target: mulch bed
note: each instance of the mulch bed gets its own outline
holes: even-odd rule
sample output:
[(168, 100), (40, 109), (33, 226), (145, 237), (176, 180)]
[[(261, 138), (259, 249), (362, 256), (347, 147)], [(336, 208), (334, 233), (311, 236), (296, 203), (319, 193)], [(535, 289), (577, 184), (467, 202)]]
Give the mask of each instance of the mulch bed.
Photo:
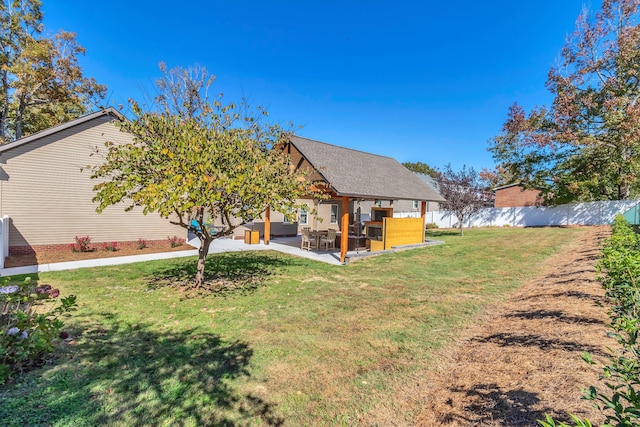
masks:
[(542, 264), (540, 275), (517, 290), (505, 302), (495, 306), (478, 318), (474, 326), (462, 332), (457, 341), (435, 357), (432, 369), (415, 376), (411, 382), (398, 391), (398, 399), (407, 410), (415, 413), (414, 426), (534, 426), (549, 413), (557, 420), (570, 421), (570, 414), (587, 417), (597, 426), (605, 419), (592, 403), (582, 399), (582, 390), (591, 385), (598, 386), (601, 368), (589, 365), (580, 358), (584, 351), (590, 351), (596, 360), (603, 361), (607, 346), (615, 347), (615, 342), (606, 335), (608, 331), (606, 309), (597, 304), (603, 301), (603, 291), (597, 279), (594, 264), (599, 259), (599, 247), (610, 232), (609, 227), (593, 227), (581, 241), (565, 247)]
[(189, 250), (194, 250), (192, 246), (185, 244), (172, 248), (168, 241), (161, 243), (157, 243), (152, 247), (141, 249), (133, 247), (126, 247), (120, 248), (116, 251), (107, 251), (98, 249), (88, 252), (74, 252), (69, 249), (39, 253), (35, 255), (14, 255), (10, 256), (5, 259), (5, 268), (35, 265), (39, 265), (52, 263), (93, 259), (147, 254)]

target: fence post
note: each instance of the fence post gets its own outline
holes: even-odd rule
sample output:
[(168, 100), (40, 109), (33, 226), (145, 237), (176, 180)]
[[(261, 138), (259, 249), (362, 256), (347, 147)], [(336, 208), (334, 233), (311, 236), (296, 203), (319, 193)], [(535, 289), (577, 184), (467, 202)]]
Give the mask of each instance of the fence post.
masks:
[(4, 268), (5, 259), (8, 255), (8, 245), (9, 219), (8, 215), (4, 215), (0, 221), (0, 268)]
[(9, 233), (10, 219), (8, 215), (5, 215), (3, 218), (2, 224), (4, 228), (3, 233), (4, 257), (5, 256), (6, 258), (9, 254)]
[(0, 219), (0, 238), (2, 243), (0, 246), (0, 269), (4, 268), (5, 252), (5, 247), (4, 243), (5, 233), (4, 223), (5, 219), (3, 218), (4, 219)]

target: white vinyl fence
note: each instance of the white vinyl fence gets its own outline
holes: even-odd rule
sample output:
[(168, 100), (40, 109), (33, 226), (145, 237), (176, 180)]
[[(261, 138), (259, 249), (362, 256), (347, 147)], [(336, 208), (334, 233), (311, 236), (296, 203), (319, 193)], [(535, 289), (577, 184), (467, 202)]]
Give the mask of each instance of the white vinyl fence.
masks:
[[(606, 201), (559, 205), (554, 207), (524, 207), (502, 208), (487, 208), (465, 221), (464, 227), (510, 226), (517, 227), (549, 226), (584, 225), (598, 225), (611, 224), (615, 215), (625, 213), (639, 204), (640, 200), (624, 200), (622, 201)], [(450, 228), (458, 226), (458, 218), (448, 211), (426, 212), (426, 223), (435, 223), (441, 228)]]
[(394, 212), (393, 215), (394, 218), (420, 218), (422, 213), (418, 212), (407, 212), (401, 211), (403, 212)]

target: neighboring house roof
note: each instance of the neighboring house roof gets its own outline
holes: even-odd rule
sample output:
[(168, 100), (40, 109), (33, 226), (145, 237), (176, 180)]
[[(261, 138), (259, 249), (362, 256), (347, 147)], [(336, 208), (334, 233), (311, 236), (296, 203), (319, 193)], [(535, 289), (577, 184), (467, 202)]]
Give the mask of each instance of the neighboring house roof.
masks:
[(414, 172), (424, 183), (430, 187), (437, 193), (438, 193), (438, 185), (436, 180), (431, 176), (427, 174), (419, 172)]
[(2, 145), (0, 145), (0, 153), (4, 152), (28, 143), (70, 128), (84, 123), (104, 115), (111, 115), (118, 119), (122, 120), (124, 116), (112, 107), (110, 107), (105, 109), (95, 112), (44, 130), (22, 138)]
[(292, 136), (291, 143), (332, 188), (338, 196), (343, 196), (372, 199), (445, 201), (440, 195), (395, 159), (329, 144), (297, 136)]

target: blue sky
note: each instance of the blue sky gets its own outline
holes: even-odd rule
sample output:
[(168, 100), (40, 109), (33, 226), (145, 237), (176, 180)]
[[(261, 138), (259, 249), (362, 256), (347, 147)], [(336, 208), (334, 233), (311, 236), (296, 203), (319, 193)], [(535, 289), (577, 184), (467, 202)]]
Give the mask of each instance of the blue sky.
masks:
[(550, 102), (551, 96), (544, 87), (549, 67), (553, 65), (583, 6), (583, 0), (493, 1), (323, 1), (177, 1), (115, 0), (90, 4), (73, 0), (43, 0), (45, 32), (52, 33), (60, 29), (76, 32), (87, 53), (80, 61), (87, 75), (108, 86), (110, 105), (127, 104), (127, 98), (142, 100), (160, 74), (157, 63), (164, 60), (169, 67), (200, 64), (217, 77), (213, 91), (224, 93), (227, 100), (237, 100), (242, 96), (266, 107), (275, 121), (303, 126), (296, 133), (304, 137), (396, 158), (400, 161), (423, 162), (439, 168), (449, 163), (456, 169), (466, 165), (479, 169), (495, 165), (487, 148), (489, 138), (499, 134), (509, 106), (516, 100), (526, 108)]

